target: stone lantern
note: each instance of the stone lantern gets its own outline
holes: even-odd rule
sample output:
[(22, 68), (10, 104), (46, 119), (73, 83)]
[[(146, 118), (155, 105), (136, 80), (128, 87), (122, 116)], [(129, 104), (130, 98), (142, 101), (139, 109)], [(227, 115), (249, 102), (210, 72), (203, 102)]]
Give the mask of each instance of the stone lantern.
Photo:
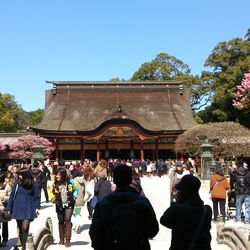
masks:
[(44, 158), (44, 146), (39, 142), (37, 142), (32, 148), (33, 152), (32, 159), (35, 160), (43, 160)]
[(204, 142), (200, 147), (200, 151), (201, 163), (201, 177), (205, 179), (210, 179), (210, 164), (213, 157), (212, 150), (212, 145), (208, 143), (208, 141), (206, 138)]

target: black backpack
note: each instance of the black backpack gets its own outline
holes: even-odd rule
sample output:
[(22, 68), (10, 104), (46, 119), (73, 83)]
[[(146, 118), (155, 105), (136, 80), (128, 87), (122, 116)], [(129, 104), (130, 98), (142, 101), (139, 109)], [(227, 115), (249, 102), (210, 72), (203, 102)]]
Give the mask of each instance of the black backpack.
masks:
[(109, 220), (110, 226), (110, 238), (114, 247), (110, 249), (125, 250), (133, 250), (142, 249), (143, 242), (140, 236), (140, 231), (143, 230), (140, 226), (140, 221), (138, 215), (138, 213), (136, 209), (135, 202), (139, 196), (138, 194), (134, 193), (128, 195), (125, 193), (118, 196), (112, 195), (105, 198), (112, 202), (111, 208), (112, 210), (110, 214)]

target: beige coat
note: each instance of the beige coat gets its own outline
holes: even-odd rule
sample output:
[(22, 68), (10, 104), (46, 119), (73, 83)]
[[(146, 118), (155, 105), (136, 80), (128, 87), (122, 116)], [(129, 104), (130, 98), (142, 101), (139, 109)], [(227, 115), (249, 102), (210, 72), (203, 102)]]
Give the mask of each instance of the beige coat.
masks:
[(86, 182), (83, 176), (79, 176), (81, 177), (75, 177), (74, 180), (75, 184), (78, 189), (78, 193), (76, 201), (75, 207), (82, 207), (84, 204), (85, 187), (85, 182)]
[(0, 211), (3, 211), (5, 207), (6, 206), (10, 196), (10, 194), (12, 190), (11, 186), (7, 183), (9, 182), (5, 182), (1, 184), (0, 185)]

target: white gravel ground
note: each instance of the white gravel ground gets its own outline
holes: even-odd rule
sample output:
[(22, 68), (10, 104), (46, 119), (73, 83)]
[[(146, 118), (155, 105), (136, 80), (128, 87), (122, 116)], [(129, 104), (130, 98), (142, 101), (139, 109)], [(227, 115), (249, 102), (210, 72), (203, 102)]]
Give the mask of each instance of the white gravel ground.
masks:
[[(151, 202), (155, 210), (158, 220), (169, 205), (169, 180), (168, 176), (164, 176), (161, 178), (157, 177), (150, 177), (152, 178), (144, 177), (142, 179), (142, 185), (146, 195)], [(42, 206), (39, 217), (32, 222), (30, 230), (34, 235), (42, 226), (43, 228), (45, 220), (49, 215), (52, 219), (53, 223), (53, 233), (55, 241), (55, 244), (50, 246), (47, 250), (65, 249), (65, 247), (56, 244), (58, 241), (59, 235), (58, 237), (57, 219), (54, 206), (51, 203), (47, 204), (42, 200)], [(82, 246), (86, 250), (91, 250), (91, 244), (90, 239), (88, 234), (88, 230), (91, 222), (87, 217), (87, 210), (85, 206), (82, 220), (82, 224), (81, 233), (77, 234), (73, 232), (71, 241), (72, 245), (70, 249), (74, 250), (77, 249), (83, 249)], [(151, 247), (152, 250), (164, 250), (169, 249), (171, 237), (171, 231), (160, 225), (160, 230), (158, 234), (154, 239), (150, 241)], [(16, 222), (12, 220), (9, 224), (9, 241), (6, 247), (0, 249), (4, 250), (11, 249), (14, 245), (16, 241)], [(216, 241), (216, 228), (214, 222), (211, 229), (212, 239), (212, 250), (226, 250), (231, 249), (224, 245), (218, 245)], [(212, 205), (208, 195), (208, 182), (202, 184), (200, 194), (205, 203)]]

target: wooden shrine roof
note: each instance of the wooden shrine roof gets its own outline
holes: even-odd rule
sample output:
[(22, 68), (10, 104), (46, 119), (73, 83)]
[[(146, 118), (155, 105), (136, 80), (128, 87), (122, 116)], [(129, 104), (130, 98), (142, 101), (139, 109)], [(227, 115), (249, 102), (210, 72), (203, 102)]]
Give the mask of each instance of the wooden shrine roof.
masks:
[(109, 122), (133, 122), (148, 132), (184, 131), (197, 124), (193, 118), (189, 98), (189, 90), (180, 82), (167, 81), (161, 82), (162, 81), (153, 82), (149, 81), (145, 82), (102, 82), (46, 81), (53, 84), (53, 88), (46, 91), (46, 100), (44, 116), (40, 124), (32, 128), (35, 131), (43, 131), (57, 133), (82, 133), (97, 130), (105, 123)]

